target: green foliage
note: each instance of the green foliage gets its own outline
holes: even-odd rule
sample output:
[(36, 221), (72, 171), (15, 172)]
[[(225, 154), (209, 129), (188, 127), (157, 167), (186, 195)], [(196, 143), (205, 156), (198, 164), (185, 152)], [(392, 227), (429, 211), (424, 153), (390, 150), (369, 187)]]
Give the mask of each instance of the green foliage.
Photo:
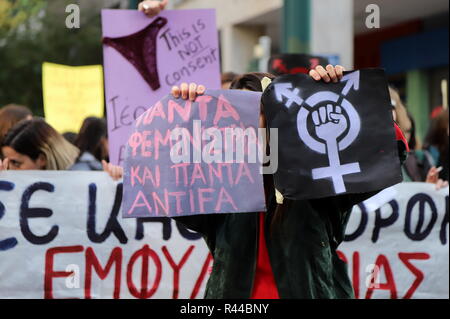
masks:
[(0, 25), (0, 106), (10, 103), (15, 103), (25, 105), (31, 108), (36, 115), (43, 115), (42, 86), (42, 62), (50, 62), (75, 66), (80, 65), (102, 64), (101, 24), (99, 7), (89, 6), (81, 8), (81, 27), (77, 29), (66, 29), (66, 17), (70, 14), (65, 12), (66, 5), (76, 1), (60, 0), (43, 1), (37, 0), (20, 0), (14, 1), (0, 0), (0, 21), (4, 21)]

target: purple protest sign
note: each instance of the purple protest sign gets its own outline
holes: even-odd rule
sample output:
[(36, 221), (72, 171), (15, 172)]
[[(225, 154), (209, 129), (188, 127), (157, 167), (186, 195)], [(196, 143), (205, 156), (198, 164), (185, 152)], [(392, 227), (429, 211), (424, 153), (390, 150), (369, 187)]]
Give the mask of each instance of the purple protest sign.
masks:
[(192, 82), (203, 84), (209, 88), (220, 88), (220, 67), (218, 43), (218, 35), (214, 10), (168, 10), (161, 13), (158, 17), (150, 19), (141, 12), (134, 10), (102, 10), (102, 17), (104, 52), (105, 87), (109, 136), (110, 161), (115, 164), (122, 165), (124, 156), (125, 145), (132, 128), (133, 121), (145, 112), (148, 108), (170, 92), (172, 86), (185, 82)]
[(124, 182), (123, 217), (168, 217), (202, 214), (257, 212), (265, 211), (265, 204), (262, 175), (260, 171), (262, 154), (259, 147), (265, 139), (258, 131), (261, 93), (233, 90), (210, 90), (192, 102), (167, 96), (153, 106), (149, 110), (136, 120), (134, 132), (130, 136), (126, 148), (126, 155), (124, 163)]

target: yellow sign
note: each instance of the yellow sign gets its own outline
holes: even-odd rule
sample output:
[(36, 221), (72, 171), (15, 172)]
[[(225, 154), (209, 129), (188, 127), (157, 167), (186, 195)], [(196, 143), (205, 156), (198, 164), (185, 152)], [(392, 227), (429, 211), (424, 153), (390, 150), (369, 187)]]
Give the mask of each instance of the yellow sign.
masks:
[(48, 123), (61, 133), (70, 132), (78, 133), (85, 118), (90, 116), (103, 117), (104, 113), (103, 69), (101, 65), (85, 66), (74, 67), (44, 62), (42, 69), (43, 94), (45, 118)]

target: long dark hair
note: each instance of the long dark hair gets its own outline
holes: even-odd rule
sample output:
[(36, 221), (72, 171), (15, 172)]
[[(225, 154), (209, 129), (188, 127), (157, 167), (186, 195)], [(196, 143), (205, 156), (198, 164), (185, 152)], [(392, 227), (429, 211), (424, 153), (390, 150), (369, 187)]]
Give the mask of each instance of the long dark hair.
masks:
[[(248, 73), (237, 77), (231, 84), (230, 89), (247, 90), (257, 92), (262, 92), (263, 90), (261, 81), (266, 77), (272, 80), (276, 79), (274, 75), (267, 73)], [(264, 185), (267, 207), (271, 207), (273, 202), (275, 198), (275, 189), (273, 177), (272, 175), (264, 175)], [(284, 199), (282, 204), (277, 204), (275, 210), (274, 215), (271, 222), (271, 232), (273, 235), (274, 226), (282, 221), (283, 216), (285, 211), (290, 207), (291, 201), (287, 199)], [(261, 104), (261, 109), (264, 113), (264, 106), (265, 105)]]
[(108, 158), (104, 148), (103, 149), (102, 140), (103, 138), (107, 138), (107, 128), (106, 121), (102, 118), (93, 117), (89, 117), (84, 120), (81, 128), (79, 133), (74, 143), (80, 150), (80, 156), (85, 152), (89, 152), (99, 161), (101, 161)]

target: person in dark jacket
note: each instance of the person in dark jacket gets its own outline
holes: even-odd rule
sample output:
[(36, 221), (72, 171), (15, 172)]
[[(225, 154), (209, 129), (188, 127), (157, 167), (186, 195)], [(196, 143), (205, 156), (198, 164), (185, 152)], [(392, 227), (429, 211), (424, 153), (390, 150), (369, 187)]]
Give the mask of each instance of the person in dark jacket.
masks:
[[(354, 298), (353, 288), (347, 273), (347, 265), (338, 256), (336, 250), (344, 238), (345, 230), (353, 206), (372, 196), (376, 193), (338, 196), (319, 200), (278, 200), (272, 175), (264, 175), (264, 183), (267, 212), (240, 214), (203, 215), (173, 218), (188, 228), (201, 234), (205, 240), (214, 259), (213, 269), (206, 288), (205, 298), (220, 299), (274, 299), (278, 298), (311, 299), (315, 298), (338, 299)], [(237, 89), (255, 91), (263, 91), (264, 78), (273, 76), (254, 72), (238, 78), (231, 84), (231, 89)], [(326, 69), (320, 66), (309, 73), (316, 81), (337, 82), (343, 77), (343, 68), (328, 66)], [(182, 84), (180, 88), (174, 86), (172, 93), (176, 98), (193, 99), (195, 95), (204, 93), (204, 88), (197, 88), (195, 84)], [(260, 126), (264, 127), (264, 114), (260, 115)], [(403, 145), (403, 154), (407, 146)]]
[(80, 155), (74, 165), (69, 169), (76, 171), (99, 171), (103, 170), (102, 161), (107, 160), (108, 156), (108, 142), (106, 121), (103, 118), (89, 117), (85, 119), (74, 143), (80, 150)]

